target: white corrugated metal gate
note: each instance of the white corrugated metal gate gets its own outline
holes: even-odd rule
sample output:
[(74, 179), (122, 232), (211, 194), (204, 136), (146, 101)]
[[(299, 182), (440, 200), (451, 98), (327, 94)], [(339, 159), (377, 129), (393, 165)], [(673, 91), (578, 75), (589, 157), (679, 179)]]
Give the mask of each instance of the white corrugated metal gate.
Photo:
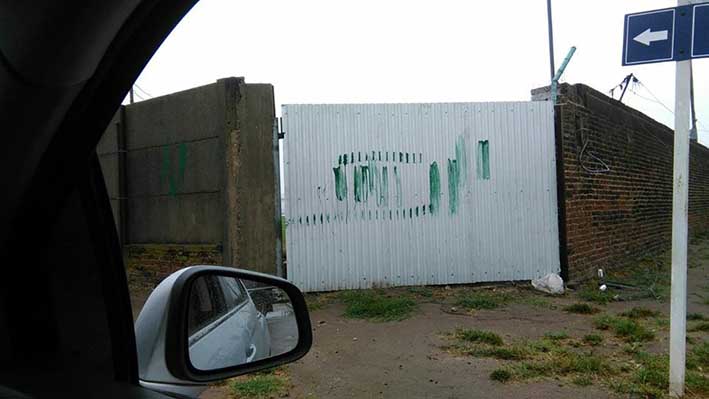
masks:
[(560, 269), (553, 111), (550, 102), (506, 102), (494, 103), (387, 104), (339, 105), (283, 105), (282, 124), (285, 135), (285, 207), (287, 226), (287, 273), (289, 279), (306, 292), (387, 286), (462, 283), (532, 279)]

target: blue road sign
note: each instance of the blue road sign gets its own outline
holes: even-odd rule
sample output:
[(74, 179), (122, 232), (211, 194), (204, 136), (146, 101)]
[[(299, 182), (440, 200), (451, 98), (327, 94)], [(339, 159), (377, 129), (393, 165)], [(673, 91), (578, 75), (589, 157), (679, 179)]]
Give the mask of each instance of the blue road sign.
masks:
[(670, 61), (679, 61), (694, 58), (709, 57), (709, 3), (691, 5), (625, 15), (623, 51), (622, 65), (630, 65)]
[(698, 4), (693, 6), (692, 24), (691, 53), (692, 58), (709, 57), (709, 4)]
[(623, 65), (627, 65), (667, 61), (671, 61), (674, 55), (675, 9), (665, 9), (641, 13), (626, 15), (625, 24)]

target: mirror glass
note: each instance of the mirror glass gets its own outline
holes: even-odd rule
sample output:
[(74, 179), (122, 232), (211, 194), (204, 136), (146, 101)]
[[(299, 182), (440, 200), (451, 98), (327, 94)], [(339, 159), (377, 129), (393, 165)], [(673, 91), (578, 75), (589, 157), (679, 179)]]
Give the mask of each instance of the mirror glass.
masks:
[(298, 344), (298, 329), (293, 306), (287, 294), (279, 288), (243, 279), (217, 275), (202, 275), (195, 279), (190, 288), (188, 314), (188, 341), (190, 362), (195, 369), (206, 371), (236, 366), (276, 356), (293, 350)]

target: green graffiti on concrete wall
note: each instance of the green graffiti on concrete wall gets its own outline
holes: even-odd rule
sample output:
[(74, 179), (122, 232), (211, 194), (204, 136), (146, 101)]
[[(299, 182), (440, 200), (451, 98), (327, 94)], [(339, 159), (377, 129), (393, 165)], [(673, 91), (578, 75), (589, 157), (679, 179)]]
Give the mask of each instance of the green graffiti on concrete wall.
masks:
[(171, 161), (171, 155), (170, 146), (164, 146), (162, 149), (162, 164), (160, 176), (161, 185), (167, 184), (168, 188), (168, 194), (174, 197), (176, 194), (180, 186), (184, 183), (184, 179), (186, 167), (187, 151), (187, 147), (185, 143), (181, 143), (177, 145), (178, 153), (178, 157), (177, 174), (175, 175), (172, 170)]

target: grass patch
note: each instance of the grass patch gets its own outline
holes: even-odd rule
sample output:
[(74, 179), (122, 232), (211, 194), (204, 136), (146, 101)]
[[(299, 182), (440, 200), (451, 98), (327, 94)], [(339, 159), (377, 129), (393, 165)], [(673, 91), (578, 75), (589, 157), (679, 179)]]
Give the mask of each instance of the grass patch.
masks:
[(483, 343), (495, 346), (499, 346), (503, 345), (503, 341), (501, 337), (493, 332), (481, 330), (469, 329), (460, 329), (456, 331), (455, 336), (460, 340), (471, 343)]
[(531, 352), (526, 347), (518, 345), (503, 346), (504, 342), (500, 336), (494, 333), (489, 331), (469, 329), (458, 329), (453, 336), (460, 342), (450, 347), (451, 348), (462, 354), (477, 357), (486, 357), (504, 360), (521, 360), (527, 358)]
[(246, 380), (240, 380), (234, 381), (231, 385), (232, 390), (238, 397), (259, 399), (282, 396), (286, 392), (287, 385), (283, 378), (274, 374), (257, 374)]
[(592, 346), (596, 346), (602, 343), (603, 341), (603, 336), (602, 336), (598, 334), (588, 334), (583, 337), (583, 342), (587, 344)]
[(537, 360), (521, 362), (507, 366), (512, 378), (521, 380), (541, 378), (542, 377), (558, 377), (571, 375), (575, 377), (579, 377), (583, 376), (590, 379), (593, 376), (608, 376), (616, 373), (616, 371), (606, 360), (592, 353), (579, 353), (563, 350), (555, 350)]
[(585, 301), (603, 305), (607, 304), (613, 300), (613, 296), (611, 293), (611, 289), (607, 289), (606, 291), (600, 291), (596, 286), (592, 286), (588, 285), (581, 289), (578, 294), (581, 299)]
[(693, 332), (697, 332), (701, 331), (705, 332), (709, 331), (709, 322), (701, 322), (688, 329), (688, 331)]
[(577, 376), (572, 379), (572, 383), (576, 385), (581, 386), (583, 387), (592, 385), (592, 381), (590, 377), (583, 375), (579, 376)]
[(644, 258), (632, 267), (628, 268), (618, 275), (619, 282), (631, 285), (637, 287), (637, 290), (629, 291), (621, 294), (624, 299), (629, 299), (652, 298), (656, 300), (663, 301), (669, 300), (671, 279), (670, 274), (671, 263), (669, 250), (660, 256)]
[(565, 307), (563, 310), (570, 313), (583, 314), (593, 314), (597, 313), (601, 310), (585, 303), (577, 303)]
[(496, 309), (505, 306), (512, 299), (510, 295), (506, 293), (498, 293), (487, 291), (475, 291), (471, 292), (466, 292), (461, 294), (456, 301), (456, 305), (469, 310), (492, 309)]
[(512, 377), (512, 373), (504, 368), (500, 368), (493, 371), (490, 375), (490, 379), (494, 381), (502, 382), (503, 383), (509, 381)]
[(547, 298), (536, 295), (531, 295), (527, 296), (523, 296), (518, 298), (513, 301), (520, 303), (539, 308), (546, 309), (556, 309), (556, 306)]
[(564, 340), (569, 338), (569, 334), (564, 331), (558, 331), (554, 332), (549, 332), (545, 333), (544, 337), (547, 339), (554, 341)]
[(656, 317), (661, 313), (647, 308), (641, 307), (634, 307), (630, 310), (622, 313), (619, 315), (625, 317), (632, 319), (643, 319), (651, 317)]
[(309, 312), (316, 311), (322, 309), (333, 302), (334, 297), (335, 293), (309, 293), (305, 294), (305, 298), (307, 307)]
[[(653, 355), (642, 352), (636, 354), (634, 359), (638, 366), (628, 377), (614, 383), (611, 386), (616, 392), (628, 394), (640, 395), (643, 397), (665, 397), (667, 393), (669, 385), (668, 377), (669, 371), (669, 358), (665, 355)], [(687, 393), (704, 396), (709, 393), (709, 379), (704, 375), (691, 369), (692, 362), (688, 362), (688, 369), (685, 381)]]
[(408, 287), (408, 292), (412, 294), (420, 297), (429, 299), (433, 297), (434, 293), (433, 289), (429, 287), (423, 286), (416, 286), (414, 287)]
[(636, 321), (631, 319), (615, 317), (606, 315), (598, 317), (594, 321), (594, 325), (597, 329), (604, 330), (611, 330), (618, 337), (623, 339), (628, 342), (640, 342), (649, 341), (654, 338), (654, 333)]
[(530, 352), (525, 347), (519, 346), (515, 346), (501, 347), (485, 345), (470, 345), (457, 348), (462, 353), (469, 356), (493, 358), (503, 360), (523, 360), (529, 358)]
[(692, 369), (705, 369), (709, 368), (709, 342), (702, 342), (704, 343), (695, 346), (690, 350), (687, 359), (687, 368)]
[(655, 323), (658, 327), (662, 328), (666, 328), (670, 326), (670, 320), (666, 318), (657, 318), (655, 319)]
[(687, 320), (690, 321), (703, 321), (708, 320), (702, 314), (698, 313), (691, 313), (687, 315)]
[(353, 290), (340, 293), (340, 298), (346, 306), (344, 316), (350, 318), (366, 319), (376, 321), (399, 321), (408, 318), (417, 308), (417, 302), (406, 296), (387, 296), (385, 293), (378, 290)]

